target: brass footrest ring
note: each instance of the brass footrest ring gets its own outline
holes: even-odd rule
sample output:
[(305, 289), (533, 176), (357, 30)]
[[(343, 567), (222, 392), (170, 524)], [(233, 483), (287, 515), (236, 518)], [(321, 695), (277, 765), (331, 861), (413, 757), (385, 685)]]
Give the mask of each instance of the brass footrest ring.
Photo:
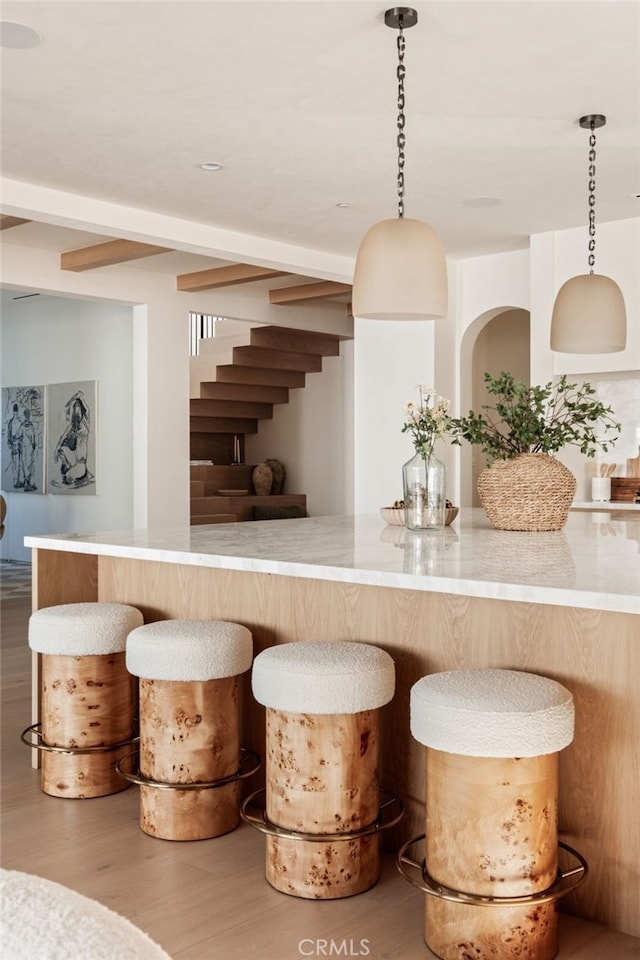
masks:
[(219, 788), (239, 780), (247, 778), (252, 775), (259, 769), (261, 761), (256, 753), (241, 748), (240, 767), (232, 774), (214, 781), (180, 783), (160, 781), (147, 778), (138, 771), (134, 773), (125, 772), (120, 768), (125, 762), (139, 756), (139, 750), (122, 757), (115, 765), (115, 770), (122, 778), (140, 786), (151, 787), (163, 790), (175, 790), (182, 791), (212, 789)]
[[(513, 906), (542, 903), (554, 901), (576, 889), (588, 875), (588, 865), (584, 858), (573, 848), (562, 842), (558, 842), (558, 846), (574, 857), (579, 865), (563, 872), (559, 870), (554, 884), (541, 891), (521, 896), (505, 897), (475, 894), (459, 891), (436, 882), (428, 873), (425, 861), (419, 862), (409, 857), (406, 852), (410, 847), (425, 839), (425, 833), (401, 846), (397, 855), (396, 864), (402, 875), (412, 884), (426, 894), (454, 902), (474, 905), (497, 906)], [(410, 870), (420, 874), (419, 880), (410, 874)]]
[(359, 839), (375, 834), (392, 827), (399, 822), (403, 814), (403, 802), (396, 794), (381, 788), (380, 792), (385, 799), (381, 802), (377, 819), (367, 826), (346, 832), (334, 833), (309, 833), (281, 827), (273, 823), (268, 819), (263, 804), (259, 814), (253, 814), (249, 811), (249, 807), (255, 804), (256, 798), (264, 796), (266, 792), (264, 788), (248, 796), (241, 805), (240, 813), (243, 820), (263, 833), (285, 839), (316, 842), (338, 842)]
[[(58, 746), (46, 744), (42, 738), (41, 728), (42, 724), (38, 722), (24, 729), (20, 736), (21, 741), (30, 748), (45, 752), (78, 755), (85, 755), (112, 752), (133, 744), (137, 742), (139, 738), (134, 736), (113, 744), (81, 747)], [(29, 738), (36, 737), (35, 741)]]

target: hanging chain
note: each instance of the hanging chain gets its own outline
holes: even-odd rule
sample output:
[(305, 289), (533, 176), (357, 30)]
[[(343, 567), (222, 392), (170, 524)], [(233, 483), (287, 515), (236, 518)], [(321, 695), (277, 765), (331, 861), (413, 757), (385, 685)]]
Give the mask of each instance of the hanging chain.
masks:
[(397, 136), (398, 158), (397, 188), (398, 200), (398, 218), (404, 218), (404, 177), (405, 155), (405, 116), (404, 112), (405, 102), (404, 84), (405, 70), (404, 62), (405, 40), (403, 32), (403, 18), (401, 14), (398, 23), (398, 36), (397, 41), (398, 63), (396, 72), (398, 83), (397, 106), (398, 110), (397, 125), (398, 132)]
[(589, 225), (588, 262), (590, 270), (590, 274), (594, 274), (595, 260), (595, 247), (596, 243), (595, 230), (595, 179), (596, 141), (594, 121), (592, 120), (590, 126), (591, 133), (590, 134), (589, 144), (590, 148), (588, 156), (589, 161), (588, 174), (588, 187), (589, 195), (588, 199), (589, 209)]

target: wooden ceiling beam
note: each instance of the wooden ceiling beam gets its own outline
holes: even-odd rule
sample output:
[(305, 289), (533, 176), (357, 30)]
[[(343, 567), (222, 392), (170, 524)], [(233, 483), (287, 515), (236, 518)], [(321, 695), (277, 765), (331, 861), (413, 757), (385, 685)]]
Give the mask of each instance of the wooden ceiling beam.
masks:
[(171, 248), (121, 239), (117, 239), (67, 252), (61, 254), (61, 269), (74, 272), (79, 272), (130, 261), (171, 251)]
[(31, 222), (30, 220), (13, 216), (5, 215), (0, 215), (0, 230), (8, 229), (20, 225)]
[(314, 283), (308, 283), (292, 287), (276, 289), (269, 291), (269, 300), (270, 304), (288, 305), (308, 300), (326, 299), (352, 292), (352, 285), (330, 281), (321, 281)]
[(287, 275), (289, 271), (283, 271), (241, 263), (228, 266), (210, 269), (177, 276), (177, 290), (183, 292), (193, 292), (251, 282), (257, 280), (274, 278)]

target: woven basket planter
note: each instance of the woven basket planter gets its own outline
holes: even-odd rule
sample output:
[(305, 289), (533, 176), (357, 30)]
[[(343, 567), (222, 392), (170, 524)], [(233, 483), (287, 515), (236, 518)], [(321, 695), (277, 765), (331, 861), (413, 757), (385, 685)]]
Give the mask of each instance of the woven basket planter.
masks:
[(576, 478), (565, 466), (556, 459), (544, 453), (524, 453), (510, 460), (496, 461), (481, 473), (478, 479), (477, 487), (481, 502), (494, 528), (502, 530), (529, 531), (549, 531), (561, 529), (567, 521), (568, 513), (576, 491)]

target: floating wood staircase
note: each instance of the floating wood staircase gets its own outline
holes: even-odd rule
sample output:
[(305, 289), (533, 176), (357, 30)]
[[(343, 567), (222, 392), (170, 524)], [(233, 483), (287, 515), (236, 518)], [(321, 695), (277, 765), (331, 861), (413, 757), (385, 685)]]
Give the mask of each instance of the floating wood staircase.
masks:
[(218, 464), (232, 464), (234, 452), (234, 436), (239, 438), (243, 460), (245, 435), (257, 433), (259, 421), (273, 418), (273, 405), (288, 402), (290, 389), (304, 388), (307, 373), (321, 372), (323, 357), (339, 356), (341, 336), (273, 326), (251, 327), (249, 344), (233, 346), (231, 362), (216, 365), (215, 380), (200, 383), (200, 397), (190, 400), (190, 460), (211, 460)]

